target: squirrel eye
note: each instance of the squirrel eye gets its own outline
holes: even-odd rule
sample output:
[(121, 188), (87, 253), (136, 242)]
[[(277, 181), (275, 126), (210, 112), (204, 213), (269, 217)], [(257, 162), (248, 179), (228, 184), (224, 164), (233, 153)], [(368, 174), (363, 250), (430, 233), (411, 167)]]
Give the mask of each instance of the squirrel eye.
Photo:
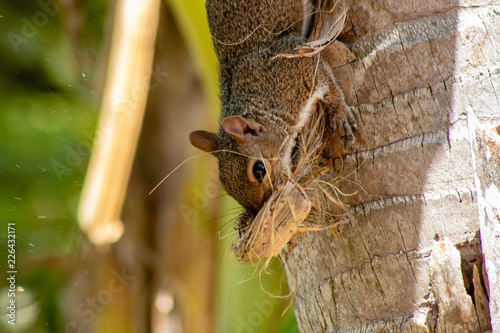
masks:
[(266, 169), (264, 163), (261, 161), (259, 160), (255, 162), (252, 168), (252, 173), (255, 178), (261, 183), (262, 183), (264, 176), (265, 178), (266, 173)]

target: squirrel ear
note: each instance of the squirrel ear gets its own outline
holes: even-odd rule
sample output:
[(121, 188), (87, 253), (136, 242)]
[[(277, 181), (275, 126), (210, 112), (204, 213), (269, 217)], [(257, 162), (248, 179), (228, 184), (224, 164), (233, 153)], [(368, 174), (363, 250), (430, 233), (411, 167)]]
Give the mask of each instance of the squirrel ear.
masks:
[(303, 0), (303, 22), (301, 31), (301, 35), (306, 38), (308, 42), (298, 47), (299, 54), (309, 54), (313, 55), (318, 53), (326, 46), (333, 42), (343, 30), (346, 17), (347, 9), (342, 1), (324, 0)]
[(208, 131), (199, 130), (191, 132), (189, 136), (191, 144), (195, 147), (209, 153), (216, 151), (217, 141), (217, 137), (215, 133), (208, 132)]
[(258, 136), (262, 132), (263, 128), (260, 124), (253, 120), (247, 119), (240, 116), (230, 116), (232, 117), (227, 117), (222, 120), (221, 125), (222, 129), (229, 135), (239, 143), (245, 143), (248, 139), (249, 135), (254, 136)]

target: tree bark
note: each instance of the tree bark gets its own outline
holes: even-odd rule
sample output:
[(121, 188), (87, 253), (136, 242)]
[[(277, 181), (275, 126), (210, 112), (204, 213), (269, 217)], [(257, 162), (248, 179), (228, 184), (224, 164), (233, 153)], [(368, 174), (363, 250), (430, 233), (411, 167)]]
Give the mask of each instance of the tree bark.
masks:
[(348, 105), (361, 115), (364, 143), (358, 143), (342, 160), (335, 161), (336, 169), (332, 175), (341, 193), (353, 195), (341, 197), (351, 211), (340, 218), (342, 222), (334, 231), (308, 232), (280, 255), (291, 287), (295, 289), (295, 312), (301, 332), (479, 332), (500, 330), (500, 199), (499, 144), (500, 104), (497, 96), (500, 85), (500, 4), (489, 1), (463, 1), (443, 0), (433, 1), (351, 0), (346, 27), (339, 38), (349, 47), (356, 57), (355, 61), (336, 70), (339, 77), (352, 76), (352, 87), (340, 82)]

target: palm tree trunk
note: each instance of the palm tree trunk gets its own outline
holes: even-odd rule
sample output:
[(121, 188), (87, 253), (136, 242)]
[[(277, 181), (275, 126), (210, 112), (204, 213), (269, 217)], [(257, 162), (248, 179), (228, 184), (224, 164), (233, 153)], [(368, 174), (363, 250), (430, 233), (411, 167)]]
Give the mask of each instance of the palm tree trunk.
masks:
[(352, 85), (346, 87), (347, 79), (341, 83), (348, 105), (358, 112), (362, 119), (364, 143), (359, 143), (342, 161), (336, 161), (336, 183), (351, 211), (341, 218), (342, 223), (334, 231), (310, 232), (300, 237), (296, 245), (281, 256), (291, 288), (295, 288), (296, 316), (301, 332), (446, 332), (480, 332), (500, 329), (500, 201), (499, 141), (500, 107), (497, 91), (500, 87), (500, 4), (464, 1), (382, 1), (352, 0), (345, 29), (339, 38), (351, 49), (357, 60), (336, 70), (339, 77), (351, 76)]

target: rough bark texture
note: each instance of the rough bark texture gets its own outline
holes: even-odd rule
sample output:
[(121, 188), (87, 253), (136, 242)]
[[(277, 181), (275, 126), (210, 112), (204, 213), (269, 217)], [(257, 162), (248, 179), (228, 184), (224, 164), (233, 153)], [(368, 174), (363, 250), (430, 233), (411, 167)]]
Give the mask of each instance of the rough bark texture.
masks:
[(500, 330), (500, 188), (500, 125), (498, 127), (486, 130), (480, 130), (476, 131), (474, 139), (474, 156), (476, 164), (476, 185), (478, 194), (479, 216), (482, 246), (483, 250), (485, 271), (489, 282), (486, 286), (489, 293), (489, 304), (491, 315), (491, 324), (494, 329)]
[(359, 111), (363, 122), (365, 143), (358, 146), (340, 162), (336, 160), (337, 174), (341, 172), (337, 185), (344, 194), (356, 194), (342, 199), (351, 206), (350, 213), (342, 217), (343, 223), (337, 228), (338, 240), (331, 231), (306, 233), (281, 256), (291, 287), (295, 288), (296, 314), (301, 332), (479, 332), (500, 329), (500, 228), (499, 155), (500, 93), (500, 5), (492, 1), (463, 1), (443, 0), (433, 1), (357, 0), (350, 3), (346, 28), (340, 38), (352, 51), (358, 59), (338, 70), (339, 76), (352, 75), (352, 87), (342, 86), (349, 106)]

